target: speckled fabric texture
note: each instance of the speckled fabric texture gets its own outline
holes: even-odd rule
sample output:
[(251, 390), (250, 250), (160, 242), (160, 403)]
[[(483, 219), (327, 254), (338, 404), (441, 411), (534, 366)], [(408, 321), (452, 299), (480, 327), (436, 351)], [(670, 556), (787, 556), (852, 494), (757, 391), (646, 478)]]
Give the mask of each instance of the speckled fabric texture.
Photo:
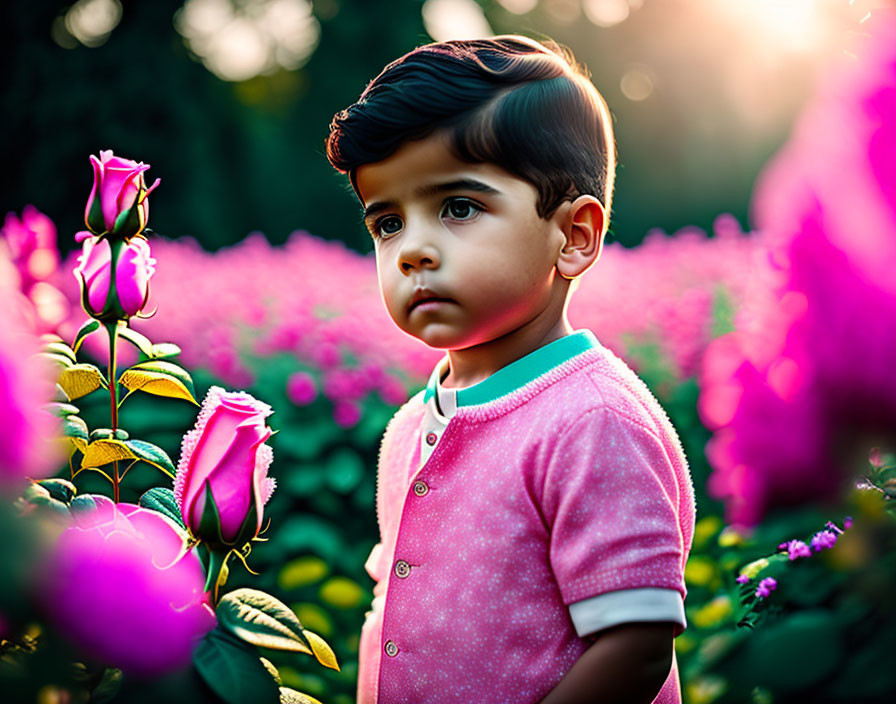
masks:
[[(596, 342), (594, 347), (552, 368), (508, 394), (490, 402), (458, 408), (427, 462), (420, 469), (420, 435), (424, 409), (422, 391), (397, 412), (383, 438), (378, 475), (377, 510), (381, 536), (366, 565), (375, 581), (374, 600), (361, 634), (358, 704), (444, 704), (450, 702), (534, 704), (548, 694), (589, 646), (575, 634), (567, 606), (612, 591), (650, 587), (685, 591), (683, 572), (692, 538), (695, 513), (692, 483), (678, 439), (662, 409), (644, 385), (624, 363)], [(675, 666), (655, 702), (673, 704), (682, 700)]]

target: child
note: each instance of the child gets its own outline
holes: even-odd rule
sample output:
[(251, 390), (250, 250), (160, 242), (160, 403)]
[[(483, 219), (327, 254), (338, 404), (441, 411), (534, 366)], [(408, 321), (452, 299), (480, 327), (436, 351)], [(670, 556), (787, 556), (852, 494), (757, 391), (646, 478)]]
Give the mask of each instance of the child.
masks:
[(388, 65), (367, 87), (357, 102), (334, 117), (326, 148), (332, 165), (350, 177), (374, 241), (381, 292), (390, 316), (403, 331), (447, 353), (424, 389), (395, 414), (383, 438), (378, 474), (377, 510), (381, 538), (365, 565), (378, 584), (360, 639), (358, 704), (634, 702), (680, 702), (680, 689), (671, 640), (685, 628), (683, 570), (691, 542), (695, 507), (688, 469), (673, 428), (645, 385), (588, 331), (573, 331), (565, 313), (576, 280), (599, 258), (613, 186), (614, 149), (609, 112), (597, 91), (565, 50), (515, 35), (483, 40), (442, 42), (421, 47)]

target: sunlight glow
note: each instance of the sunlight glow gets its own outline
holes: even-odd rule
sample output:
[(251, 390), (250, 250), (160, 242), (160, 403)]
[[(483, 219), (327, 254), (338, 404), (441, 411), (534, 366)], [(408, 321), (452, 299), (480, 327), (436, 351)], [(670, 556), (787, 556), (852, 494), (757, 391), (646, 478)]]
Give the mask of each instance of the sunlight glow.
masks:
[(206, 67), (221, 79), (228, 81), (244, 81), (259, 75), (272, 73), (279, 69), (294, 70), (302, 66), (312, 54), (319, 41), (320, 28), (308, 0), (188, 0), (174, 16), (174, 25), (192, 52), (198, 56)]
[(424, 26), (428, 34), (436, 41), (444, 41), (456, 39), (468, 40), (490, 37), (494, 33), (487, 20), (480, 5), (473, 0), (425, 0), (421, 11)]

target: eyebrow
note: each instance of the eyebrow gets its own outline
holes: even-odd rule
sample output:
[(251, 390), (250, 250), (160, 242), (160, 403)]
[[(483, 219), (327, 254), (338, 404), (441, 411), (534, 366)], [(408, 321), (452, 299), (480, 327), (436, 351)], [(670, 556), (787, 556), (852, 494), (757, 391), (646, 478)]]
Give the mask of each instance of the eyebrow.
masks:
[[(494, 195), (500, 195), (500, 191), (485, 183), (472, 178), (463, 178), (447, 182), (425, 185), (418, 188), (414, 193), (415, 197), (422, 198), (449, 191), (465, 190)], [(394, 201), (380, 201), (368, 205), (364, 210), (363, 217), (365, 221), (375, 214), (391, 209), (396, 205)]]

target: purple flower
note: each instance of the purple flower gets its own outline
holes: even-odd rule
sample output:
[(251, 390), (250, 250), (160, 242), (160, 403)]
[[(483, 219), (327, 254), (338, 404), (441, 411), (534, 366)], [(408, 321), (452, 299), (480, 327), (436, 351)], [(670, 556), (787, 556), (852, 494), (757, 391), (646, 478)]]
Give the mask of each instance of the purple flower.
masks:
[(845, 530), (849, 529), (852, 525), (853, 524), (853, 520), (851, 516), (847, 516), (844, 520), (844, 530)]
[(779, 551), (786, 549), (788, 553), (788, 558), (792, 561), (802, 557), (808, 557), (811, 555), (811, 551), (809, 547), (805, 542), (798, 540), (791, 540), (778, 546)]
[(816, 533), (811, 540), (811, 546), (817, 553), (823, 549), (834, 547), (837, 541), (837, 534), (829, 530), (824, 530)]
[(773, 578), (769, 577), (760, 581), (755, 593), (756, 597), (760, 598), (764, 598), (769, 596), (771, 592), (777, 588), (777, 581)]
[(737, 577), (735, 581), (738, 583), (743, 584), (748, 583), (751, 579), (747, 574), (742, 574)]

